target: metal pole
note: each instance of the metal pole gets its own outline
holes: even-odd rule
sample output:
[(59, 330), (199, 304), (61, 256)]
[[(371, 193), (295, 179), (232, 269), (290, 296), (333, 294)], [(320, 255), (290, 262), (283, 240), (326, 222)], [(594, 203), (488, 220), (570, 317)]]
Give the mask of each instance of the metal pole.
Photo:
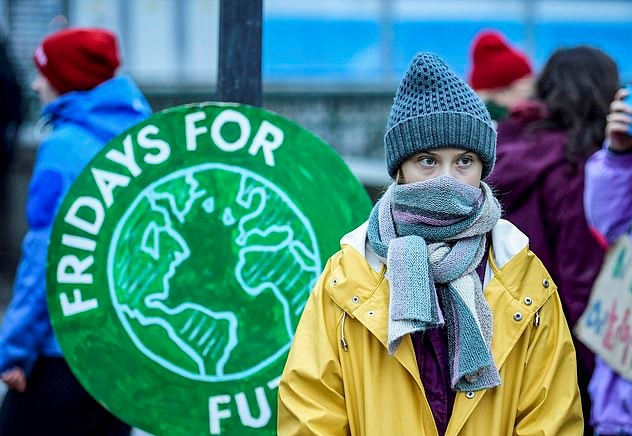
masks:
[(220, 101), (229, 101), (248, 104), (261, 107), (262, 99), (261, 63), (262, 41), (262, 0), (220, 0), (220, 22), (218, 67), (218, 97)]
[(385, 85), (390, 86), (394, 81), (395, 63), (393, 51), (394, 43), (393, 20), (394, 11), (396, 0), (380, 0), (380, 16), (381, 52), (382, 78)]
[(535, 64), (536, 48), (536, 38), (535, 33), (537, 0), (523, 0), (525, 23), (525, 50)]

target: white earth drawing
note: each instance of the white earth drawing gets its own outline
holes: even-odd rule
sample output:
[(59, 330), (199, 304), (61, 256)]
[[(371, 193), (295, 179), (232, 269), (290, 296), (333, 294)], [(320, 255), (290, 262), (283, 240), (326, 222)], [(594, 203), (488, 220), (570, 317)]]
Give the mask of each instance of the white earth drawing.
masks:
[(175, 172), (151, 184), (137, 196), (116, 227), (109, 248), (107, 270), (110, 294), (119, 319), (138, 350), (165, 369), (191, 379), (210, 381), (229, 381), (252, 375), (274, 362), (289, 349), (294, 329), (309, 294), (321, 271), (319, 250), (312, 226), (292, 200), (273, 183), (248, 170), (222, 164), (208, 163)]

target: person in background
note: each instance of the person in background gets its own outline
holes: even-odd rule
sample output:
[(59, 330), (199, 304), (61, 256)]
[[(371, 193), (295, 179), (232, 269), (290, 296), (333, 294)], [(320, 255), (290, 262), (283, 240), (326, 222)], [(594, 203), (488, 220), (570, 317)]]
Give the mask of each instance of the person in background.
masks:
[(15, 70), (9, 56), (8, 49), (8, 43), (4, 38), (0, 42), (0, 98), (3, 103), (2, 108), (0, 108), (0, 177), (3, 177), (8, 169), (13, 157), (19, 127), (22, 121), (22, 92), (15, 73)]
[[(584, 214), (584, 167), (589, 156), (601, 147), (604, 137), (605, 118), (611, 101), (619, 85), (618, 66), (608, 55), (596, 48), (581, 46), (557, 50), (548, 60), (536, 82), (536, 100), (529, 117), (514, 123), (499, 123), (498, 128), (498, 163), (489, 181), (497, 191), (507, 217), (529, 236), (531, 249), (542, 261), (557, 284), (569, 325), (573, 328), (586, 307), (593, 284), (599, 272), (605, 252), (592, 235)], [(585, 435), (592, 434), (588, 421), (590, 403), (587, 388), (594, 365), (594, 355), (582, 343), (575, 341), (578, 357), (578, 377), (586, 425)]]
[[(584, 201), (588, 221), (600, 241), (607, 246), (626, 233), (632, 234), (632, 104), (626, 104), (623, 99), (631, 96), (629, 88), (619, 90), (611, 104), (606, 126), (606, 140), (602, 149), (595, 153), (587, 162)], [(601, 358), (597, 355), (593, 375), (588, 389), (592, 400), (591, 422), (599, 436), (623, 435), (632, 436), (632, 382), (621, 377), (610, 368)]]
[(400, 84), (390, 114), (384, 142), (388, 174), (395, 180), (373, 209), (367, 222), (341, 240), (341, 251), (331, 257), (308, 300), (300, 320), (280, 382), (278, 394), (278, 435), (353, 435), (360, 436), (403, 435), (579, 435), (583, 427), (576, 373), (575, 351), (556, 289), (543, 265), (529, 249), (529, 239), (508, 221), (500, 219), (501, 208), (485, 180), (495, 164), (496, 134), (488, 111), (475, 92), (436, 55), (425, 53), (415, 56)]
[(52, 134), (40, 144), (30, 184), (26, 208), (28, 231), (23, 241), (21, 261), (16, 275), (11, 302), (5, 314), (0, 335), (0, 378), (10, 388), (0, 409), (0, 435), (129, 435), (130, 427), (117, 419), (89, 396), (70, 371), (53, 332), (47, 310), (46, 289), (46, 265), (49, 235), (60, 202), (80, 172), (111, 138), (152, 114), (149, 105), (130, 77), (115, 74), (121, 61), (115, 35), (108, 30), (89, 28), (69, 28), (46, 37), (36, 49), (33, 58), (39, 73), (31, 87), (38, 93), (43, 106), (43, 115), (52, 126)]
[(9, 172), (17, 144), (19, 128), (22, 122), (23, 115), (22, 98), (22, 92), (15, 73), (15, 69), (11, 61), (9, 54), (8, 40), (0, 37), (0, 100), (3, 104), (0, 108), (0, 275), (5, 272), (1, 261), (7, 260), (9, 248), (7, 244), (10, 239), (9, 234), (11, 230), (6, 215), (10, 204)]
[(522, 52), (509, 44), (504, 36), (499, 31), (487, 30), (477, 34), (473, 41), (469, 54), (471, 67), (468, 76), (468, 82), (485, 103), (493, 120), (498, 122), (509, 117), (513, 111), (517, 110), (520, 104), (531, 98), (533, 94), (535, 80), (531, 63), (528, 57)]

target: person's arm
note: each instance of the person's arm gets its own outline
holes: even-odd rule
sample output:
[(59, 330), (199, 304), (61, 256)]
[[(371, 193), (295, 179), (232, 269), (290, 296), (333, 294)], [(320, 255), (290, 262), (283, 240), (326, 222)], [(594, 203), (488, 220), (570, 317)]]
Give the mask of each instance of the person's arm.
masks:
[(584, 203), (587, 219), (592, 228), (605, 237), (608, 242), (612, 242), (619, 236), (627, 231), (632, 223), (632, 153), (626, 154), (618, 154), (608, 149), (604, 148), (593, 155), (587, 163), (586, 168), (586, 179), (584, 195)]
[(570, 333), (561, 306), (558, 294), (555, 291), (539, 311), (539, 326), (530, 325), (530, 345), (525, 366), (525, 371), (518, 403), (518, 411), (513, 435), (572, 436), (583, 434), (583, 420), (577, 378), (575, 352)]
[(36, 171), (29, 188), (29, 196), (27, 202), (27, 218), (29, 226), (29, 232), (24, 240), (22, 256), (14, 284), (12, 300), (6, 311), (0, 336), (0, 377), (9, 387), (19, 389), (24, 387), (23, 376), (29, 373), (38, 355), (38, 348), (50, 327), (46, 299), (46, 263), (49, 232), (59, 203), (63, 195), (64, 183), (61, 173), (50, 170)]
[(591, 226), (610, 243), (619, 236), (627, 231), (632, 223), (632, 136), (628, 133), (632, 123), (632, 108), (621, 100), (627, 95), (627, 90), (623, 89), (618, 91), (607, 118), (606, 133), (606, 142), (604, 148), (593, 155), (586, 165), (586, 175), (584, 201), (587, 218)]
[(310, 296), (298, 326), (280, 383), (278, 394), (278, 436), (301, 435), (313, 435), (332, 436), (349, 434), (348, 419), (345, 404), (338, 346), (336, 336), (336, 328), (343, 313), (324, 292), (323, 288), (329, 269), (329, 263)]

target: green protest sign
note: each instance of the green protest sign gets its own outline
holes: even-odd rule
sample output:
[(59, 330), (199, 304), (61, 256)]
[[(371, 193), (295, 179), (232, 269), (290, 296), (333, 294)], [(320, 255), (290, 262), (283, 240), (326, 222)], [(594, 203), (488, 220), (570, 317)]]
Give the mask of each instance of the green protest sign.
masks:
[(268, 111), (248, 106), (228, 104), (201, 104), (174, 108), (155, 115), (112, 140), (76, 180), (60, 208), (51, 235), (47, 276), (48, 304), (54, 330), (70, 367), (87, 390), (110, 410), (130, 424), (156, 434), (181, 435), (221, 434), (225, 435), (276, 434), (276, 390), (298, 319), (327, 258), (338, 249), (339, 238), (367, 218), (371, 204), (366, 192), (336, 153), (318, 138), (296, 124)]

